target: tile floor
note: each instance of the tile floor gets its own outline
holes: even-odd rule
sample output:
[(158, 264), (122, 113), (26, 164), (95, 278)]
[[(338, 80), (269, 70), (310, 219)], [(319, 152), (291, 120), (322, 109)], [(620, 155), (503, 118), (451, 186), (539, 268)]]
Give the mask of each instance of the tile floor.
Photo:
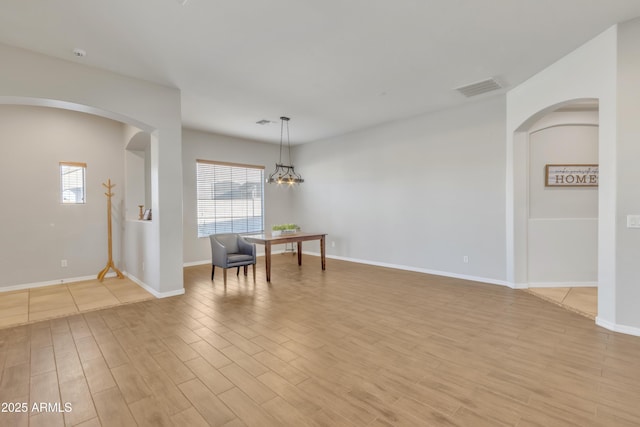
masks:
[(128, 278), (120, 279), (114, 277), (104, 279), (104, 281), (93, 280), (0, 293), (0, 328), (19, 325), (49, 319), (140, 301), (153, 299), (153, 296)]
[(592, 319), (595, 319), (597, 312), (597, 287), (574, 287), (572, 288), (531, 288), (527, 290), (531, 294), (551, 302), (562, 306), (567, 309)]

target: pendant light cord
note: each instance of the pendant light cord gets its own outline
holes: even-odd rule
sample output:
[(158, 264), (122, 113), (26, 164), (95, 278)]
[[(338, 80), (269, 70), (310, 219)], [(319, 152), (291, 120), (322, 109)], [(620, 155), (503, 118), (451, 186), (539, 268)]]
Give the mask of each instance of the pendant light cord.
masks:
[(285, 119), (281, 117), (281, 133), (280, 144), (279, 163), (282, 164), (282, 156), (283, 138), (284, 120)]

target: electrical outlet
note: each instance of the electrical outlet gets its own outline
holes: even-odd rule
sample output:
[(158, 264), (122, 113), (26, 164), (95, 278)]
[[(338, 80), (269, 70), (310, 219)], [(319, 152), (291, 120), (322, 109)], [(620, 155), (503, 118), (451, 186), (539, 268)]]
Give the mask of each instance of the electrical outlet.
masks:
[(62, 259), (61, 262), (61, 267), (67, 267), (68, 265), (67, 261), (66, 259)]
[(463, 256), (463, 263), (468, 263), (469, 261), (469, 257), (467, 256)]
[(331, 241), (331, 247), (334, 248), (335, 248), (335, 241)]

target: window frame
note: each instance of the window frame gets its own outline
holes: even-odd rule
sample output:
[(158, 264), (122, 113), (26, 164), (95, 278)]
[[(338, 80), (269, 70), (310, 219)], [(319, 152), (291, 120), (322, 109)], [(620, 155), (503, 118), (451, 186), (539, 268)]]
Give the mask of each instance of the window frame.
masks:
[[(83, 162), (71, 162), (61, 161), (59, 164), (59, 185), (60, 195), (59, 202), (63, 205), (85, 205), (87, 202), (87, 191), (86, 180), (87, 164)], [(63, 168), (67, 167), (72, 168), (81, 168), (82, 174), (81, 191), (81, 201), (65, 201), (65, 193), (71, 189), (67, 185), (66, 187), (64, 178), (66, 174)]]
[[(196, 233), (198, 238), (207, 238), (210, 234), (227, 233), (250, 234), (264, 233), (265, 223), (265, 183), (264, 176), (265, 166), (200, 159), (196, 159)], [(234, 188), (233, 176), (235, 172), (243, 173), (242, 169), (246, 175), (250, 171), (259, 171), (259, 215), (249, 216), (250, 209), (247, 204), (244, 211), (235, 205), (234, 201), (249, 200), (254, 200), (251, 209), (256, 209), (255, 199), (244, 198), (240, 197), (248, 191), (247, 186), (243, 189)], [(213, 215), (203, 215), (205, 208), (203, 201), (211, 201), (213, 205), (218, 206), (213, 200), (218, 200), (222, 204), (227, 204), (226, 208), (231, 210), (231, 215), (219, 214), (215, 211)], [(204, 189), (200, 187), (205, 177), (200, 175), (206, 172), (200, 168), (209, 166), (213, 168), (207, 172), (212, 179), (208, 185), (212, 185), (211, 189)], [(218, 172), (219, 184), (228, 181), (227, 185), (221, 185), (220, 190), (216, 187), (215, 181), (216, 177), (216, 168), (223, 168), (222, 173)], [(227, 190), (220, 199), (216, 199), (216, 191)], [(249, 181), (245, 179), (236, 184), (242, 186), (255, 181)], [(250, 227), (258, 216), (260, 223), (258, 227)], [(201, 193), (210, 193), (210, 198), (203, 198)], [(234, 228), (244, 222), (246, 222), (246, 227)], [(227, 226), (221, 224), (226, 220)], [(207, 224), (206, 220), (214, 220)], [(236, 215), (242, 212), (245, 215)], [(218, 210), (217, 206), (212, 209)]]

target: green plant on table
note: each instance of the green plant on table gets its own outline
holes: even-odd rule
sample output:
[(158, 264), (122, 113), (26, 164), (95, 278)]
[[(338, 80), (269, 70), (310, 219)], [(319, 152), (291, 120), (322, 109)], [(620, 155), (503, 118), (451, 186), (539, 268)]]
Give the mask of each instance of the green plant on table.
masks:
[(300, 228), (297, 224), (290, 223), (288, 224), (273, 225), (272, 228), (273, 231), (280, 231), (293, 230), (297, 230)]

